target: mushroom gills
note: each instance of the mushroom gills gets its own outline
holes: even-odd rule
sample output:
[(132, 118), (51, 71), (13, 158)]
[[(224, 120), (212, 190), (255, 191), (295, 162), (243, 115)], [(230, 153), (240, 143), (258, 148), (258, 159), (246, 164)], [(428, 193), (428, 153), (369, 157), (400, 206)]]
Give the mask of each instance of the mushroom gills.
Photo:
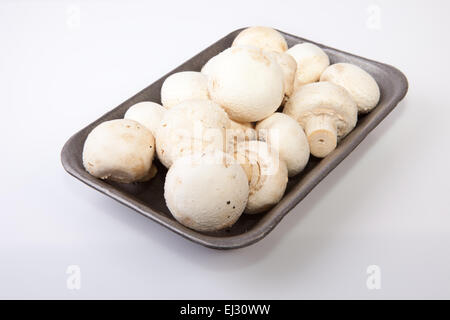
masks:
[(243, 168), (249, 181), (249, 196), (247, 205), (244, 213), (249, 214), (255, 214), (263, 212), (269, 209), (278, 203), (281, 199), (286, 189), (288, 178), (288, 171), (285, 162), (272, 152), (270, 146), (266, 143), (262, 141), (249, 141), (240, 143), (237, 150), (234, 154), (235, 159)]

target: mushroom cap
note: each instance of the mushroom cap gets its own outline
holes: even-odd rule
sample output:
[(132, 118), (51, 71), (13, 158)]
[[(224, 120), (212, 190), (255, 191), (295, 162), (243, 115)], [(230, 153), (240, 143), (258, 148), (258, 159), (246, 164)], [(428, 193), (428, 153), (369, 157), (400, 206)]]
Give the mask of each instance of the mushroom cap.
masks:
[(284, 86), (285, 90), (284, 92), (287, 97), (291, 96), (293, 92), (294, 88), (294, 82), (296, 74), (297, 68), (297, 64), (294, 58), (290, 55), (286, 53), (282, 53), (272, 52), (274, 58), (280, 66), (282, 70), (284, 78)]
[(84, 168), (92, 175), (101, 179), (106, 179), (118, 182), (129, 183), (137, 181), (141, 181), (148, 178), (154, 155), (154, 138), (150, 131), (136, 121), (125, 119), (118, 119), (101, 123), (90, 132), (84, 144), (83, 153), (82, 155)]
[(182, 72), (174, 73), (164, 80), (161, 90), (161, 100), (163, 106), (169, 109), (183, 101), (193, 99), (209, 99), (207, 83), (207, 77), (203, 74), (199, 72), (189, 71), (184, 71)]
[(347, 63), (338, 63), (328, 67), (322, 74), (320, 80), (323, 81), (327, 81), (341, 86), (347, 90), (353, 98), (357, 105), (360, 113), (366, 113), (373, 109), (378, 104), (380, 97), (380, 90), (378, 85), (374, 78), (371, 75), (361, 68), (355, 65)]
[(247, 175), (249, 181), (250, 187), (248, 202), (244, 213), (254, 214), (266, 211), (279, 202), (284, 194), (287, 185), (288, 177), (288, 173), (286, 165), (284, 161), (279, 159), (278, 154), (272, 150), (270, 146), (266, 143), (261, 141), (249, 141), (239, 143), (234, 156), (243, 167)]
[(283, 36), (279, 32), (274, 29), (269, 27), (259, 26), (254, 26), (246, 29), (240, 32), (236, 37), (233, 42), (232, 46), (252, 46), (260, 48), (265, 50), (277, 52), (281, 53), (286, 51), (288, 47), (286, 41)]
[(294, 58), (297, 63), (297, 67), (296, 76), (294, 87), (296, 88), (299, 86), (309, 83), (315, 82), (319, 80), (322, 73), (329, 65), (330, 63), (328, 55), (318, 46), (310, 43), (302, 43), (294, 46), (285, 52), (290, 55)]
[(298, 122), (286, 114), (277, 112), (257, 124), (256, 129), (258, 132), (259, 139), (269, 143), (271, 147), (276, 149), (281, 159), (285, 161), (288, 171), (289, 178), (290, 177), (294, 176), (302, 171), (308, 162), (310, 154), (309, 143), (303, 129), (298, 123)]
[(230, 125), (230, 121), (227, 115), (221, 107), (215, 103), (209, 100), (187, 100), (170, 109), (166, 112), (157, 131), (156, 138), (156, 148), (159, 159), (168, 169), (176, 159), (184, 155), (196, 152), (203, 152), (211, 150), (219, 150), (224, 151), (225, 145), (226, 130)]
[(342, 87), (329, 82), (318, 82), (304, 85), (298, 88), (286, 104), (283, 111), (284, 113), (298, 121), (301, 126), (305, 128), (306, 122), (311, 116), (326, 115), (331, 117), (334, 121), (336, 125), (337, 137), (341, 138), (348, 134), (355, 126), (357, 121), (357, 108), (356, 104), (348, 92)]
[(223, 52), (215, 59), (213, 68), (209, 68), (208, 83), (209, 92), (211, 99), (223, 107), (231, 119), (241, 122), (251, 122), (260, 120), (272, 114), (280, 105), (284, 96), (284, 78), (282, 70), (278, 63), (275, 62), (273, 58), (262, 50), (254, 47), (233, 47)]
[(215, 63), (223, 52), (229, 51), (230, 48), (227, 49), (225, 49), (225, 50), (209, 59), (203, 66), (201, 69), (201, 73), (207, 76), (211, 75), (211, 71)]
[(246, 175), (241, 166), (230, 156), (221, 153), (221, 158), (213, 154), (193, 154), (177, 159), (170, 168), (167, 174), (164, 187), (164, 197), (169, 210), (178, 221), (187, 227), (200, 231), (214, 231), (230, 227), (238, 220), (245, 208), (248, 200), (249, 187)]
[(140, 102), (130, 107), (126, 112), (124, 116), (125, 119), (129, 119), (138, 122), (150, 130), (154, 137), (156, 135), (156, 131), (164, 114), (167, 109), (155, 102), (143, 101), (145, 102)]

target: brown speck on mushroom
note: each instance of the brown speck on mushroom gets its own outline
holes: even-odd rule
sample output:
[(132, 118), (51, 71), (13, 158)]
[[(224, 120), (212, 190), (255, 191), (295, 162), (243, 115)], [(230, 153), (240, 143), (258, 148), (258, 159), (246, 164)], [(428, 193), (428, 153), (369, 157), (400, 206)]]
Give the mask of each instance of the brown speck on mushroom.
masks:
[(214, 79), (212, 81), (212, 87), (214, 88), (218, 87), (217, 81), (218, 80)]
[(254, 52), (252, 52), (251, 57), (253, 59), (257, 61), (259, 61), (263, 62), (266, 66), (270, 66), (271, 62), (269, 58), (264, 54), (262, 49), (258, 48), (258, 50)]
[(228, 205), (232, 202), (229, 201), (227, 201), (227, 205)]

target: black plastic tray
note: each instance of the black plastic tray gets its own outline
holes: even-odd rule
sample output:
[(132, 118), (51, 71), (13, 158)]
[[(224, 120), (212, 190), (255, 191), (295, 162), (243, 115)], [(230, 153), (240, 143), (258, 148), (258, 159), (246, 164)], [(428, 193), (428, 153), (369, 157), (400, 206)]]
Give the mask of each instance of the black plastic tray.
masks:
[[(333, 169), (391, 112), (407, 93), (408, 85), (406, 77), (398, 70), (391, 66), (373, 61), (318, 44), (329, 55), (331, 63), (348, 62), (360, 66), (374, 77), (379, 85), (381, 92), (381, 98), (378, 106), (370, 113), (359, 118), (356, 128), (343, 140), (333, 152), (323, 159), (317, 159), (311, 156), (310, 162), (302, 173), (290, 179), (283, 199), (274, 207), (265, 213), (256, 215), (243, 215), (231, 229), (205, 234), (186, 228), (174, 219), (166, 206), (163, 194), (164, 179), (167, 171), (157, 160), (158, 175), (147, 183), (125, 184), (115, 183), (94, 178), (85, 171), (82, 162), (82, 151), (84, 142), (89, 132), (100, 123), (112, 119), (122, 118), (127, 109), (135, 103), (143, 101), (152, 101), (160, 103), (160, 89), (165, 78), (173, 73), (181, 71), (199, 71), (204, 64), (213, 56), (231, 46), (233, 39), (243, 29), (239, 29), (229, 34), (184, 63), (180, 66), (146, 88), (71, 137), (64, 146), (61, 154), (62, 164), (67, 172), (81, 181), (188, 239), (205, 246), (218, 249), (228, 249), (244, 247), (259, 241), (273, 229), (289, 211), (293, 208)], [(314, 42), (279, 31), (285, 36), (289, 47), (302, 42)]]

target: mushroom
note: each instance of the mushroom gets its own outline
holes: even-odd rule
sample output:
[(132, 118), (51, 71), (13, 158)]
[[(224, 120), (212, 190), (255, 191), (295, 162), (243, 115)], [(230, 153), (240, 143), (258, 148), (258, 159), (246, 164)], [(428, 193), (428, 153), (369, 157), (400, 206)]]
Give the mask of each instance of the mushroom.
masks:
[(162, 106), (154, 102), (144, 101), (145, 102), (140, 102), (130, 107), (127, 111), (124, 116), (125, 119), (129, 119), (138, 122), (150, 130), (154, 137), (156, 136), (156, 130), (158, 127), (166, 109)]
[(245, 211), (248, 214), (254, 214), (263, 212), (272, 207), (280, 201), (286, 189), (288, 178), (288, 171), (285, 162), (279, 159), (278, 154), (272, 150), (270, 146), (266, 143), (261, 141), (248, 141), (239, 143), (237, 149), (234, 154), (234, 156), (244, 169), (248, 179), (250, 187), (248, 202)]
[(341, 86), (347, 90), (353, 98), (357, 105), (359, 113), (368, 113), (378, 104), (380, 97), (380, 90), (376, 81), (372, 76), (361, 68), (355, 65), (347, 63), (338, 63), (328, 67), (322, 74), (320, 80), (323, 81), (327, 81)]
[(171, 74), (164, 82), (161, 89), (161, 100), (163, 106), (169, 109), (183, 101), (193, 99), (209, 99), (207, 84), (207, 77), (203, 74), (199, 72), (189, 71), (185, 71)]
[[(297, 65), (293, 57), (285, 53), (281, 53), (273, 51), (263, 51), (279, 64), (283, 74), (284, 87), (284, 91), (286, 100), (292, 94), (294, 87), (294, 83)], [(230, 51), (230, 47), (219, 54), (215, 56), (208, 60), (206, 64), (202, 67), (201, 72), (207, 76), (210, 75), (215, 62), (218, 61), (220, 56), (224, 53)]]
[(281, 68), (283, 72), (284, 78), (284, 86), (285, 90), (284, 92), (287, 99), (292, 95), (294, 89), (294, 85), (297, 68), (297, 64), (294, 58), (290, 55), (286, 53), (275, 53), (276, 60)]
[(232, 46), (252, 46), (260, 48), (265, 50), (277, 52), (282, 53), (286, 51), (288, 47), (286, 41), (283, 36), (279, 32), (274, 29), (269, 27), (259, 26), (253, 26), (255, 27), (250, 27), (240, 32), (234, 40)]
[(117, 182), (128, 183), (139, 181), (146, 181), (155, 175), (155, 169), (151, 170), (154, 153), (154, 138), (150, 131), (136, 121), (125, 119), (118, 119), (104, 122), (93, 129), (89, 134), (84, 144), (83, 153), (82, 155), (84, 168), (92, 175), (101, 179), (106, 179)]
[(285, 161), (288, 171), (289, 178), (290, 177), (294, 176), (302, 171), (305, 167), (309, 159), (310, 151), (307, 139), (302, 127), (298, 123), (296, 120), (285, 114), (277, 112), (257, 124), (256, 129), (258, 133), (259, 140), (267, 142), (273, 149), (277, 150), (280, 157)]
[(355, 127), (357, 119), (357, 108), (356, 104), (348, 92), (340, 86), (327, 82), (318, 82), (305, 85), (300, 87), (289, 100), (285, 106), (283, 112), (297, 120), (304, 129), (307, 136), (311, 152), (316, 157), (323, 158), (336, 148), (338, 140), (344, 137)]
[(194, 154), (182, 157), (176, 160), (167, 173), (164, 188), (164, 195), (167, 206), (176, 220), (187, 227), (198, 231), (207, 232), (219, 230), (230, 227), (238, 220), (245, 208), (248, 200), (249, 188), (247, 177), (242, 167), (229, 156), (222, 153), (206, 153), (201, 154)]
[(297, 64), (296, 79), (295, 77), (294, 89), (302, 85), (318, 81), (323, 71), (328, 67), (330, 63), (328, 55), (318, 46), (310, 43), (302, 43), (294, 46), (285, 52), (292, 56), (295, 60)]
[(284, 37), (279, 32), (272, 28), (257, 26), (248, 28), (239, 33), (233, 42), (232, 47), (245, 46), (251, 46), (259, 48), (273, 54), (273, 57), (280, 66), (284, 76), (285, 95), (288, 97), (292, 94), (294, 80), (297, 67), (296, 61), (289, 55), (285, 53), (288, 47)]
[(251, 122), (263, 119), (273, 113), (280, 105), (284, 96), (284, 78), (282, 70), (278, 63), (275, 62), (271, 55), (266, 53), (262, 50), (254, 47), (232, 47), (231, 49), (220, 54), (214, 62), (214, 67), (209, 69), (208, 82), (208, 88), (211, 99), (223, 107), (231, 119), (240, 122)]
[(168, 169), (176, 159), (184, 155), (196, 152), (203, 152), (211, 150), (216, 150), (225, 151), (225, 145), (226, 131), (230, 125), (230, 121), (227, 115), (221, 107), (215, 103), (209, 100), (192, 100), (187, 100), (166, 111), (158, 129), (156, 135), (156, 142), (157, 154), (159, 159)]

